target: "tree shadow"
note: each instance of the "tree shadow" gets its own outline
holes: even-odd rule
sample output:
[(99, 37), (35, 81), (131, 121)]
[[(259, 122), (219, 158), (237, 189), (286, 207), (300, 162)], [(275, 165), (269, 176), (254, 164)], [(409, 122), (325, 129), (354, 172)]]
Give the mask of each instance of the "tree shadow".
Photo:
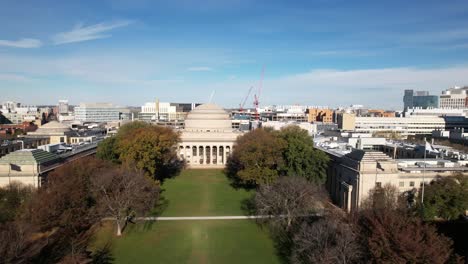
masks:
[(92, 259), (91, 263), (96, 264), (110, 264), (115, 262), (115, 259), (112, 253), (111, 247), (112, 249), (111, 243), (107, 242), (103, 247), (96, 250), (92, 253), (90, 254)]
[(156, 175), (152, 176), (159, 181), (160, 181), (162, 185), (166, 179), (170, 179), (180, 175), (181, 171), (185, 168), (186, 168), (186, 161), (177, 159), (172, 161), (165, 165), (161, 166), (159, 171), (158, 171)]
[(159, 216), (168, 208), (170, 201), (163, 195), (161, 194), (163, 193), (167, 190), (164, 189), (161, 189), (160, 194), (160, 196), (154, 208), (151, 210), (149, 215), (152, 216)]
[(256, 210), (254, 200), (254, 194), (252, 194), (251, 197), (244, 199), (241, 202), (241, 209), (244, 213), (246, 215), (254, 215), (256, 214)]

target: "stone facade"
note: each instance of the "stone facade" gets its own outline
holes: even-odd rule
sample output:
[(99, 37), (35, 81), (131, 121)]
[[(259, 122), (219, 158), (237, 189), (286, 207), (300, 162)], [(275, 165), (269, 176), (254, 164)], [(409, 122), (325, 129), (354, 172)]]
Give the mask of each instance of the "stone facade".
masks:
[(181, 142), (178, 147), (178, 153), (180, 157), (185, 160), (189, 168), (224, 168), (227, 160), (232, 150), (235, 141), (242, 133), (234, 130), (228, 113), (219, 106), (212, 104), (202, 104), (189, 113), (185, 121), (185, 127), (182, 131), (181, 136)]

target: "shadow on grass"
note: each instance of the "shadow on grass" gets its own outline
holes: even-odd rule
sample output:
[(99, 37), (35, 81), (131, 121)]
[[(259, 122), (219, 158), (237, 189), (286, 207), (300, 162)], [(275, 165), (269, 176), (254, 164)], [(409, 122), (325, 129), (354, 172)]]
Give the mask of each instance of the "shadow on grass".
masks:
[(181, 160), (175, 160), (170, 162), (164, 166), (161, 167), (157, 174), (152, 177), (160, 182), (162, 185), (166, 179), (171, 179), (176, 177), (179, 176), (183, 169), (187, 167), (185, 161)]
[(253, 194), (252, 193), (251, 197), (245, 199), (241, 201), (241, 209), (245, 215), (255, 215), (256, 213), (255, 205), (254, 200), (255, 195)]

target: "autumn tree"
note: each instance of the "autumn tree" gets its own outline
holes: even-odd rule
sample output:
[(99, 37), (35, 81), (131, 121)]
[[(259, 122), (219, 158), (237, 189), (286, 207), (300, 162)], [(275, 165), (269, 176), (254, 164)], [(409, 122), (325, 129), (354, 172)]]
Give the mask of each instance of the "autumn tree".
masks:
[(280, 170), (284, 165), (284, 160), (282, 154), (286, 146), (286, 142), (282, 139), (278, 137), (276, 132), (266, 129), (256, 129), (238, 137), (232, 153), (227, 161), (226, 172), (235, 182), (242, 185), (253, 186), (272, 183), (280, 176)]
[(81, 159), (72, 163), (62, 166), (48, 176), (47, 184), (39, 190), (37, 195), (30, 203), (22, 219), (34, 225), (39, 235), (47, 237), (48, 241), (47, 245), (34, 260), (37, 262), (55, 262), (67, 255), (71, 255), (80, 254), (85, 251), (92, 233), (92, 227), (101, 220), (97, 205), (98, 201), (93, 194), (91, 182), (93, 177), (97, 177), (112, 167), (111, 163), (89, 157)]
[(117, 229), (117, 236), (121, 236), (123, 228), (132, 217), (143, 214), (153, 208), (159, 195), (159, 188), (154, 182), (149, 180), (142, 172), (137, 170), (123, 167), (119, 167), (107, 171), (97, 177), (93, 177), (93, 188), (99, 201), (99, 208), (104, 217), (112, 217), (115, 221)]
[(435, 217), (447, 220), (453, 220), (464, 214), (468, 209), (468, 176), (464, 176), (463, 174), (458, 174), (451, 177), (440, 177), (430, 183), (431, 184), (425, 186), (424, 203), (422, 207), (422, 211), (425, 219), (430, 220), (434, 220)]
[(180, 170), (182, 163), (179, 159), (177, 153), (177, 145), (180, 140), (180, 135), (170, 128), (159, 126), (150, 126), (135, 129), (131, 134), (124, 135), (117, 140), (117, 151), (119, 154), (119, 158), (122, 163), (134, 165), (139, 169), (143, 170), (147, 176), (153, 177), (158, 180), (162, 180), (175, 174)]
[(316, 183), (324, 183), (326, 179), (326, 174), (328, 166), (329, 158), (325, 153), (314, 148), (313, 140), (307, 131), (297, 126), (288, 126), (280, 130), (279, 137), (281, 138), (286, 142), (286, 146), (283, 151), (282, 154), (284, 161), (282, 168), (283, 174), (290, 176), (299, 176), (307, 178), (310, 181)]
[(147, 128), (152, 126), (152, 125), (146, 122), (140, 121), (133, 121), (135, 122), (130, 122), (126, 124), (121, 126), (118, 131), (117, 136), (119, 138), (126, 138), (124, 137), (135, 135), (136, 131), (141, 129), (142, 128)]
[[(396, 202), (398, 194), (394, 192), (394, 188), (387, 187), (387, 188), (372, 191), (365, 204), (360, 210), (357, 217), (357, 223), (363, 247), (367, 249), (367, 258), (373, 263), (446, 263), (450, 258), (452, 254), (452, 241), (446, 237), (438, 234), (433, 226), (425, 223), (418, 217), (411, 215), (407, 209), (401, 206)], [(383, 201), (383, 199), (388, 199), (388, 201)]]
[(326, 198), (326, 194), (322, 188), (309, 182), (304, 177), (291, 176), (293, 177), (280, 177), (275, 183), (261, 185), (255, 194), (254, 201), (257, 215), (268, 215), (273, 217), (267, 220), (267, 221), (275, 225), (288, 229), (303, 217), (307, 217), (314, 214), (321, 214)]
[(100, 142), (98, 146), (96, 156), (101, 159), (111, 161), (115, 163), (120, 163), (119, 157), (118, 146), (117, 144), (120, 139), (133, 136), (138, 129), (151, 127), (151, 125), (145, 122), (139, 121), (135, 121), (126, 124), (120, 127), (116, 136), (109, 137)]
[(105, 139), (100, 142), (97, 148), (96, 155), (97, 158), (104, 160), (108, 160), (114, 163), (120, 163), (119, 158), (119, 154), (117, 151), (117, 137), (113, 136), (114, 137), (109, 137)]
[(10, 185), (0, 188), (0, 223), (4, 223), (9, 221), (13, 221), (19, 212), (21, 212), (21, 208), (28, 202), (35, 191), (32, 186), (24, 185), (18, 182), (12, 182)]
[(362, 247), (358, 241), (358, 232), (356, 228), (342, 217), (335, 215), (329, 215), (316, 221), (304, 221), (294, 233), (292, 241), (291, 259), (291, 263), (322, 263), (326, 264), (353, 263), (361, 263), (363, 255), (363, 251)]

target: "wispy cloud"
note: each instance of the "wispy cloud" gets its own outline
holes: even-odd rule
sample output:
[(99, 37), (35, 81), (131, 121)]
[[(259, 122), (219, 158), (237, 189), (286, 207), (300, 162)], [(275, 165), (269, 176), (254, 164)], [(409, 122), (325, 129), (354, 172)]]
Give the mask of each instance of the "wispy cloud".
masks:
[(52, 37), (53, 42), (57, 45), (69, 43), (80, 42), (97, 39), (101, 39), (111, 37), (111, 35), (107, 33), (114, 29), (130, 25), (134, 21), (126, 20), (120, 20), (122, 21), (109, 22), (105, 23), (105, 22), (87, 26), (85, 26), (82, 24), (77, 24), (71, 31), (59, 33)]
[(213, 71), (214, 69), (210, 67), (200, 66), (198, 67), (190, 67), (186, 70), (190, 71), (197, 72), (202, 72)]
[(18, 40), (14, 41), (6, 40), (0, 40), (0, 46), (14, 47), (17, 48), (37, 48), (41, 46), (42, 46), (42, 42), (40, 40), (27, 38), (25, 38)]
[(25, 82), (30, 80), (26, 77), (22, 75), (6, 73), (0, 73), (0, 81), (6, 81), (21, 82)]

